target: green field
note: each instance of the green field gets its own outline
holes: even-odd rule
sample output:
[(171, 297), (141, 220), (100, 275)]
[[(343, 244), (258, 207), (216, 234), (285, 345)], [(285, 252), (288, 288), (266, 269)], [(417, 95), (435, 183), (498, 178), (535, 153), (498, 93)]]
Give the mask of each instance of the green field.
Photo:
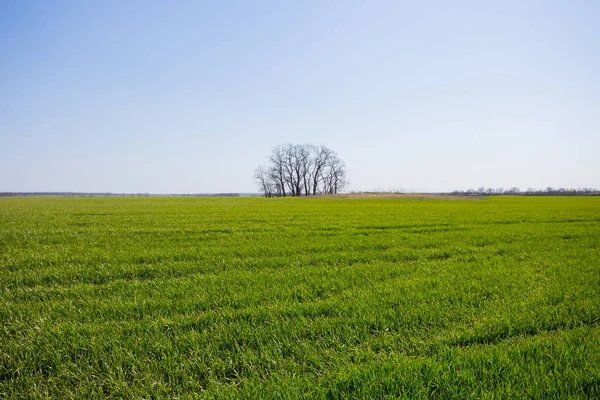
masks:
[(0, 198), (0, 398), (340, 398), (600, 398), (600, 197), (486, 198), (481, 200), (190, 198), (150, 198)]

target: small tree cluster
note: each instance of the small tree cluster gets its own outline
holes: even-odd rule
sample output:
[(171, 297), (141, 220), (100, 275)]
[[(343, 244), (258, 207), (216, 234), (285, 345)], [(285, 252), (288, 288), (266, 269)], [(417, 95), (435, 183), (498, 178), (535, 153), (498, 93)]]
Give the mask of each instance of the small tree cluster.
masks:
[(335, 194), (340, 192), (347, 184), (345, 165), (335, 152), (324, 146), (317, 146), (310, 144), (299, 145), (295, 144), (288, 144), (275, 147), (268, 158), (268, 163), (257, 168), (254, 175), (254, 179), (260, 191), (267, 197), (305, 196), (321, 194)]

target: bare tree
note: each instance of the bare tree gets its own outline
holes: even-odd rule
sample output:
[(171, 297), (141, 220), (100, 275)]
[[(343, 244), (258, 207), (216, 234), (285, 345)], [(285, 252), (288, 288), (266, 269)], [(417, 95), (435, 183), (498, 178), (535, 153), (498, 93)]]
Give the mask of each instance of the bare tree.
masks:
[(304, 195), (306, 196), (310, 195), (310, 172), (312, 167), (313, 161), (312, 157), (314, 153), (313, 146), (308, 144), (301, 146), (296, 146), (297, 156), (297, 162), (298, 162), (301, 181), (302, 187), (304, 191)]
[(316, 195), (320, 184), (323, 182), (323, 173), (328, 163), (330, 158), (334, 155), (333, 151), (324, 146), (320, 146), (319, 148), (314, 148), (313, 160), (311, 177), (312, 185), (312, 194)]
[(300, 169), (297, 156), (297, 145), (289, 143), (283, 146), (284, 160), (284, 179), (289, 189), (292, 196), (300, 196)]
[(285, 184), (286, 180), (285, 175), (286, 171), (285, 164), (286, 166), (285, 150), (283, 146), (278, 146), (273, 149), (269, 158), (270, 166), (270, 173), (272, 180), (276, 182), (277, 186), (281, 192), (281, 196), (286, 197), (286, 188)]
[(325, 167), (324, 174), (324, 193), (329, 194), (333, 194), (337, 193), (343, 189), (347, 185), (346, 177), (345, 166), (342, 160), (333, 154), (329, 159)]
[(335, 194), (344, 189), (348, 182), (344, 162), (330, 149), (324, 146), (316, 146), (309, 144), (300, 145), (288, 143), (277, 147), (273, 149), (268, 159), (268, 166), (260, 166), (255, 172), (254, 178), (257, 185), (266, 197), (277, 196), (285, 196), (287, 192), (292, 196), (306, 196), (320, 194)]
[(273, 196), (275, 191), (275, 184), (271, 177), (271, 172), (266, 166), (260, 165), (255, 171), (254, 175), (254, 179), (256, 183), (267, 198)]

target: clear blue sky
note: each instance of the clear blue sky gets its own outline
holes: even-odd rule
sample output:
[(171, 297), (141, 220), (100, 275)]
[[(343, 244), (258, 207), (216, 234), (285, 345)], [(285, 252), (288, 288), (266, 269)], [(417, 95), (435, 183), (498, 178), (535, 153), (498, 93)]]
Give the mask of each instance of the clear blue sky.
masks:
[(251, 174), (274, 146), (288, 142), (325, 144), (345, 159), (353, 190), (398, 189), (437, 191), (485, 187), (600, 187), (600, 2), (596, 1), (285, 1), (54, 1), (0, 0), (0, 191), (98, 191), (168, 193), (256, 191)]

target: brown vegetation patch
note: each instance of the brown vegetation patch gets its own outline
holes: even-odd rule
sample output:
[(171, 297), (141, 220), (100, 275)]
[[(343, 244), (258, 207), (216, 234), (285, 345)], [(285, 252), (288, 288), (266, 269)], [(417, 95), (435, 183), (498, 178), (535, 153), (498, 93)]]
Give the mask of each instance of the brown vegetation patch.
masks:
[(438, 199), (455, 200), (478, 200), (483, 197), (476, 195), (462, 195), (440, 194), (407, 194), (399, 193), (377, 192), (361, 192), (359, 193), (353, 193), (335, 194), (314, 196), (312, 197), (325, 198), (339, 198), (362, 199), (402, 199), (425, 200), (434, 200)]

